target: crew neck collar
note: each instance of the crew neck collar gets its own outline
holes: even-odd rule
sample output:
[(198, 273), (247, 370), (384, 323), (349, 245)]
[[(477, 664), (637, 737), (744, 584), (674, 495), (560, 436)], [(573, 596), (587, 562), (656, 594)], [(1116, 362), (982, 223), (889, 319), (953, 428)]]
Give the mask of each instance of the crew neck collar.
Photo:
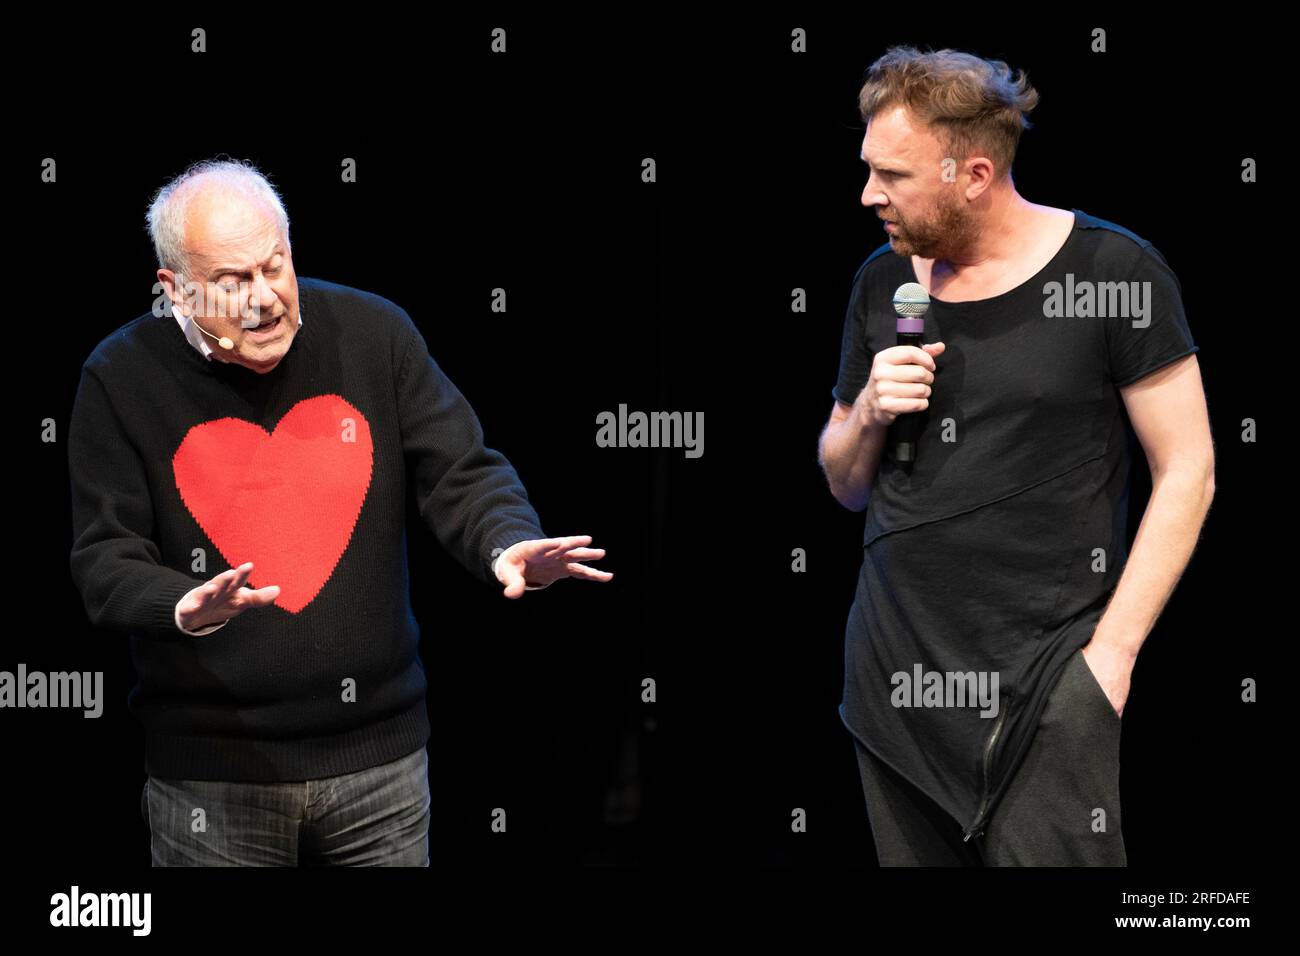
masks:
[[(1042, 278), (1054, 268), (1072, 246), (1085, 214), (1077, 209), (1070, 209), (1075, 218), (1072, 227), (1065, 240), (1052, 257), (1037, 273), (1015, 287), (995, 296), (975, 300), (949, 301), (930, 296), (931, 306), (938, 305), (945, 308), (968, 310), (977, 310), (1000, 305), (1008, 299), (1020, 294), (1027, 288), (1041, 282)], [(919, 281), (910, 257), (907, 258), (907, 267), (912, 276), (913, 283)]]

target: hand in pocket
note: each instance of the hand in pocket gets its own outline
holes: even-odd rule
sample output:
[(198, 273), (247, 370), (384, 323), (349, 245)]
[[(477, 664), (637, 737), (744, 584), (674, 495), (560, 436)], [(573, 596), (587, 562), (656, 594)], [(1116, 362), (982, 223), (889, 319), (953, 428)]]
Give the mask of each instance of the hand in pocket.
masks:
[(1122, 713), (1130, 691), (1131, 676), (1134, 659), (1125, 652), (1115, 650), (1092, 641), (1079, 650), (1085, 665), (1094, 682), (1103, 693), (1118, 718), (1122, 718)]

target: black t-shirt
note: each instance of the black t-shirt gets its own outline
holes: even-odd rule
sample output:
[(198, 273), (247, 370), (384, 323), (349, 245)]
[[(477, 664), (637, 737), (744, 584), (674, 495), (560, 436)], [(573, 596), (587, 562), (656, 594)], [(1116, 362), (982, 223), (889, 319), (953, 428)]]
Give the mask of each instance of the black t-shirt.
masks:
[[(1072, 654), (1089, 641), (1126, 562), (1128, 474), (1134, 442), (1119, 388), (1197, 350), (1185, 317), (1177, 278), (1155, 247), (1122, 227), (1075, 210), (1075, 225), (1064, 245), (1037, 275), (1006, 293), (973, 302), (932, 300), (925, 318), (925, 343), (945, 341), (916, 444), (916, 462), (903, 465), (892, 458), (892, 433), (874, 481), (865, 520), (863, 566), (846, 630), (845, 685), (840, 714), (847, 728), (870, 749), (928, 794), (970, 832), (986, 820), (1029, 746), (1046, 698)], [(910, 258), (893, 254), (887, 243), (868, 257), (855, 278), (844, 329), (835, 399), (852, 405), (868, 380), (875, 352), (897, 344), (892, 295), (901, 284), (917, 281)], [(922, 698), (902, 696), (900, 674), (934, 680), (956, 673), (997, 680), (997, 711), (969, 700), (959, 706), (916, 706)]]

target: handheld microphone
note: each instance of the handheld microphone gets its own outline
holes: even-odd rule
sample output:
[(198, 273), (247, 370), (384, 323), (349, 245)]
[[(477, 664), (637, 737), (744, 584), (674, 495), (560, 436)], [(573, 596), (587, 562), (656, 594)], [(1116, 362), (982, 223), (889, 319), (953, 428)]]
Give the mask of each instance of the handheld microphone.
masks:
[[(926, 289), (918, 283), (910, 282), (900, 286), (894, 294), (893, 305), (898, 317), (896, 325), (897, 344), (914, 346), (920, 348), (924, 342), (924, 317), (930, 305), (930, 300)], [(897, 415), (892, 427), (895, 436), (894, 459), (900, 462), (914, 462), (916, 457), (916, 445), (919, 420), (914, 412)]]

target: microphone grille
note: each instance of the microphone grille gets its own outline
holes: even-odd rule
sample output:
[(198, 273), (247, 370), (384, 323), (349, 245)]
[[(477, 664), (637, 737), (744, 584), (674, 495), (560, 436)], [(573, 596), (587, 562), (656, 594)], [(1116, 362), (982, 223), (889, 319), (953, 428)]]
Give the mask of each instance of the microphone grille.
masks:
[(928, 310), (930, 303), (929, 295), (921, 284), (914, 282), (902, 284), (896, 291), (893, 298), (893, 304), (898, 316), (913, 316), (924, 315)]

